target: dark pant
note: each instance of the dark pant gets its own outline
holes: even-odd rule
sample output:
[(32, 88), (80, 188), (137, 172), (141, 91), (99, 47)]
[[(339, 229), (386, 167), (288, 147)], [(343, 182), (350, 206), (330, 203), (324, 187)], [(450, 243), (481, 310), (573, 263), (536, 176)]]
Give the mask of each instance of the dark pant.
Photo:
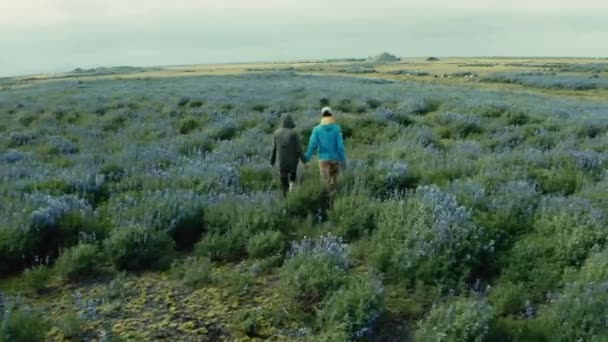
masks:
[(281, 170), (279, 173), (281, 185), (284, 195), (289, 191), (289, 186), (290, 182), (294, 182), (295, 184), (297, 177), (297, 170)]

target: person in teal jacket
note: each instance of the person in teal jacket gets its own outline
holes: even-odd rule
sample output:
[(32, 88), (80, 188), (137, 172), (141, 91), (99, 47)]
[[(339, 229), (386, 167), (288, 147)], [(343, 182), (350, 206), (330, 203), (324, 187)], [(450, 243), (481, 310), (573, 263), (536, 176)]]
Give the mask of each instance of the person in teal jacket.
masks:
[(322, 119), (320, 124), (313, 129), (309, 142), (308, 148), (305, 157), (306, 162), (310, 161), (314, 154), (318, 153), (321, 178), (326, 185), (332, 190), (334, 189), (341, 169), (345, 167), (346, 158), (343, 138), (341, 128), (336, 122), (330, 107), (326, 107), (322, 109)]

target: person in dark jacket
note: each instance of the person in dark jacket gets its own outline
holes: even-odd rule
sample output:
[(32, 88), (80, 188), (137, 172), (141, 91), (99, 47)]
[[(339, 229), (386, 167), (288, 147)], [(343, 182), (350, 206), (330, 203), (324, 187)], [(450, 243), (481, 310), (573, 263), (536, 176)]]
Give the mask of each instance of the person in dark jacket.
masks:
[(274, 134), (272, 152), (270, 159), (271, 166), (277, 165), (280, 181), (284, 196), (294, 188), (296, 182), (298, 162), (300, 161), (305, 162), (304, 156), (298, 135), (294, 129), (295, 125), (291, 116), (286, 113), (281, 116), (281, 127)]
[(305, 162), (308, 162), (314, 154), (318, 152), (319, 165), (322, 180), (333, 193), (341, 167), (344, 168), (346, 159), (343, 138), (340, 126), (336, 122), (330, 107), (326, 107), (322, 109), (322, 119), (320, 124), (313, 129), (305, 157)]

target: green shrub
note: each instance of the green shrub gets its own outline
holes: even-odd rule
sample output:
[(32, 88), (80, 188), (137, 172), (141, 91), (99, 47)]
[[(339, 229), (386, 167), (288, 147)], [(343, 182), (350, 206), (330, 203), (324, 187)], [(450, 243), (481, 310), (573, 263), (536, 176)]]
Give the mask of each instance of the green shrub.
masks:
[(495, 310), (497, 316), (518, 315), (522, 313), (525, 309), (525, 303), (532, 298), (527, 298), (526, 290), (523, 285), (511, 283), (511, 282), (506, 281), (504, 282), (498, 282), (496, 287), (491, 290), (489, 300)]
[(23, 277), (23, 281), (26, 287), (36, 292), (42, 292), (47, 289), (52, 275), (52, 270), (48, 267), (44, 265), (39, 265), (25, 270)]
[(433, 186), (426, 187), (417, 188), (415, 195), (404, 202), (396, 200), (384, 202), (380, 207), (377, 223), (378, 228), (372, 237), (370, 260), (379, 269), (413, 284), (419, 282), (444, 286), (455, 286), (469, 276), (470, 272), (481, 264), (481, 260), (493, 251), (493, 243), (488, 237), (484, 229), (474, 224), (468, 209), (460, 206), (454, 197)]
[(197, 129), (200, 127), (200, 122), (196, 119), (191, 117), (181, 120), (178, 124), (178, 129), (180, 133), (184, 135), (188, 134)]
[(104, 165), (100, 168), (100, 169), (99, 173), (104, 176), (107, 180), (112, 181), (118, 182), (122, 180), (126, 174), (126, 172), (124, 168), (118, 165), (109, 163)]
[(387, 121), (378, 118), (366, 117), (359, 117), (355, 118), (345, 118), (340, 121), (342, 128), (343, 136), (346, 140), (351, 138), (356, 141), (365, 144), (377, 144), (390, 139), (398, 134), (400, 129), (397, 125), (389, 126)]
[(66, 314), (60, 322), (58, 322), (58, 327), (63, 334), (63, 336), (71, 340), (83, 340), (85, 333), (85, 323), (84, 319), (79, 316), (76, 312), (71, 312)]
[(182, 107), (189, 103), (191, 99), (188, 97), (184, 97), (180, 98), (180, 99), (177, 104), (180, 107)]
[(102, 130), (105, 131), (116, 132), (122, 128), (126, 126), (127, 119), (123, 114), (117, 113), (118, 114), (109, 115), (103, 119), (103, 122), (101, 126)]
[(328, 330), (321, 332), (319, 335), (313, 336), (306, 340), (312, 342), (328, 342), (343, 341), (347, 341), (351, 340), (350, 334), (348, 332), (346, 327), (342, 326), (335, 326), (337, 327), (332, 327)]
[(227, 125), (215, 129), (210, 132), (209, 134), (209, 138), (219, 140), (231, 140), (237, 136), (238, 132), (237, 127), (231, 126), (232, 125)]
[(376, 99), (371, 98), (373, 99), (367, 99), (366, 103), (371, 109), (375, 109), (381, 106), (382, 104), (382, 102)]
[(525, 113), (517, 111), (509, 111), (506, 116), (507, 122), (510, 125), (515, 125), (519, 126), (527, 124), (530, 120), (530, 117)]
[(580, 271), (568, 276), (570, 281), (559, 294), (553, 298), (550, 303), (540, 310), (538, 322), (545, 330), (548, 341), (606, 341), (608, 337), (608, 326), (605, 321), (608, 313), (606, 285), (608, 280), (608, 254), (604, 251), (596, 253), (589, 257)]
[(22, 126), (27, 127), (28, 127), (40, 117), (34, 114), (24, 114), (19, 116), (18, 121)]
[(0, 342), (44, 342), (46, 334), (49, 328), (49, 324), (44, 317), (43, 313), (30, 307), (28, 307), (20, 303), (10, 302), (5, 309), (4, 315), (0, 321)]
[(207, 257), (214, 261), (236, 261), (240, 260), (245, 256), (246, 242), (246, 237), (240, 235), (232, 229), (231, 231), (222, 234), (218, 233), (210, 233), (203, 237), (196, 245), (194, 249), (196, 255), (203, 257)]
[(405, 104), (404, 109), (409, 113), (420, 115), (424, 115), (429, 113), (434, 112), (441, 106), (441, 101), (437, 99), (429, 98), (422, 98), (418, 99), (413, 99), (409, 101)]
[(571, 195), (580, 189), (583, 176), (575, 170), (568, 168), (559, 168), (555, 169), (535, 169), (530, 172), (531, 177), (538, 183), (545, 194), (556, 194)]
[(247, 192), (251, 192), (269, 189), (274, 177), (272, 172), (270, 168), (264, 168), (262, 169), (244, 166), (239, 169), (239, 176), (240, 184)]
[(319, 313), (319, 318), (322, 326), (329, 330), (333, 327), (339, 326), (343, 326), (351, 337), (360, 338), (370, 331), (383, 311), (383, 288), (379, 279), (373, 273), (351, 277), (344, 286), (332, 295)]
[(187, 140), (180, 144), (179, 149), (180, 154), (187, 156), (196, 154), (201, 153), (207, 153), (213, 150), (214, 146), (213, 139), (206, 136), (202, 136), (196, 135), (189, 136), (189, 140)]
[(103, 261), (100, 254), (100, 251), (97, 246), (90, 244), (80, 244), (67, 250), (59, 257), (55, 265), (55, 269), (58, 275), (67, 280), (76, 280), (93, 275), (99, 270)]
[(266, 231), (265, 232), (261, 232), (251, 237), (248, 242), (246, 248), (249, 256), (256, 258), (270, 257), (271, 256), (283, 253), (286, 246), (286, 238), (280, 231)]
[[(164, 226), (166, 227), (170, 227), (167, 232), (169, 236), (173, 239), (177, 248), (180, 250), (191, 250), (195, 243), (206, 230), (205, 215), (205, 210), (202, 204), (197, 207), (195, 203), (188, 212), (182, 213), (176, 221), (175, 218), (173, 224)], [(158, 226), (157, 229), (162, 229), (162, 226)]]
[(306, 254), (297, 255), (290, 259), (284, 264), (280, 273), (280, 278), (281, 288), (283, 292), (296, 308), (304, 312), (311, 313), (318, 309), (324, 300), (345, 283), (346, 277), (346, 272), (342, 269), (336, 266), (335, 262), (328, 258), (310, 256)]
[(188, 287), (195, 288), (201, 287), (212, 282), (212, 266), (209, 259), (193, 257), (189, 257), (181, 262), (175, 261), (172, 265), (171, 273), (174, 278), (179, 280)]
[(285, 205), (288, 217), (306, 217), (310, 215), (314, 215), (326, 209), (328, 205), (328, 195), (323, 185), (319, 182), (309, 181), (305, 181), (293, 191), (288, 194)]
[(165, 268), (169, 265), (174, 252), (174, 243), (168, 235), (164, 232), (145, 228), (140, 226), (133, 226), (131, 227), (117, 228), (112, 231), (110, 235), (105, 241), (105, 248), (113, 264), (120, 270), (139, 270)]
[(221, 285), (226, 287), (231, 295), (240, 296), (246, 294), (249, 289), (254, 285), (255, 281), (252, 275), (237, 268), (222, 273), (222, 275), (219, 281)]
[(503, 274), (507, 279), (516, 282), (523, 282), (528, 285), (530, 294), (536, 299), (543, 299), (546, 292), (555, 289), (561, 282), (564, 270), (581, 265), (585, 260), (593, 246), (605, 244), (606, 238), (604, 230), (603, 212), (594, 206), (587, 200), (574, 197), (550, 197), (544, 199), (538, 210), (533, 224), (534, 230), (520, 238), (514, 245), (510, 252), (505, 256)]
[(255, 270), (256, 274), (267, 274), (271, 272), (274, 268), (282, 266), (285, 256), (280, 254), (277, 254), (258, 260), (253, 263), (252, 268)]
[(58, 256), (60, 250), (77, 244), (83, 236), (102, 240), (107, 234), (107, 224), (101, 220), (97, 219), (85, 208), (81, 210), (75, 209), (64, 213), (52, 219), (46, 214), (50, 207), (39, 210), (32, 213), (28, 229), (18, 229), (10, 227), (0, 229), (0, 273), (19, 271), (30, 265), (36, 264), (40, 258), (52, 260)]
[(352, 241), (370, 235), (375, 228), (376, 210), (374, 201), (370, 201), (369, 197), (362, 195), (348, 195), (338, 197), (334, 202), (331, 210), (329, 213), (329, 217), (333, 225), (334, 232), (348, 241)]
[(224, 111), (232, 111), (230, 110), (234, 109), (234, 105), (229, 103), (225, 103), (227, 104), (223, 104), (219, 107)]
[(415, 334), (416, 340), (425, 341), (468, 342), (482, 342), (489, 332), (494, 320), (494, 314), (492, 308), (485, 302), (480, 300), (465, 298), (460, 298), (451, 302), (434, 306), (426, 318), (418, 323), (418, 329)]
[(196, 108), (200, 107), (205, 103), (201, 100), (194, 100), (189, 103), (190, 108)]
[(264, 104), (256, 104), (252, 106), (252, 110), (262, 113), (268, 108), (268, 106)]
[(353, 112), (354, 110), (354, 105), (352, 101), (348, 99), (343, 99), (339, 101), (340, 102), (336, 105), (335, 109), (342, 112), (349, 113)]
[(248, 310), (242, 312), (237, 315), (236, 320), (237, 324), (237, 329), (249, 337), (254, 338), (259, 336), (262, 324), (260, 315), (257, 310)]

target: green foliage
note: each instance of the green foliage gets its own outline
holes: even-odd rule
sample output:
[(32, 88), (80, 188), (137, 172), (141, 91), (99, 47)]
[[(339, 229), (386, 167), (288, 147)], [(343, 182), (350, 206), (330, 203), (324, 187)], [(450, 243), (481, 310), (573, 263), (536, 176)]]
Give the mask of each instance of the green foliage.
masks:
[(492, 249), (492, 243), (481, 228), (474, 224), (468, 214), (466, 208), (462, 207), (450, 196), (442, 193), (435, 188), (419, 188), (418, 193), (405, 201), (386, 201), (380, 207), (377, 222), (378, 228), (372, 237), (369, 258), (373, 265), (393, 276), (406, 281), (411, 285), (417, 282), (447, 286), (455, 286), (467, 277), (471, 271), (479, 265), (484, 254)]
[(327, 206), (328, 202), (328, 195), (324, 187), (320, 182), (310, 181), (306, 181), (301, 184), (292, 192), (290, 192), (288, 197), (287, 197), (285, 206), (287, 211), (287, 216), (292, 217), (304, 217), (317, 214), (321, 210)]
[(55, 265), (55, 269), (58, 275), (67, 280), (76, 280), (93, 275), (98, 272), (103, 262), (100, 252), (97, 246), (83, 243), (66, 250), (58, 259)]
[(58, 324), (59, 328), (65, 337), (71, 340), (83, 340), (85, 333), (85, 321), (75, 312), (70, 312), (64, 316), (62, 320)]
[(246, 242), (246, 238), (233, 229), (225, 233), (211, 233), (204, 236), (196, 245), (194, 249), (195, 254), (202, 257), (207, 257), (214, 261), (237, 261), (243, 258), (245, 254)]
[(104, 176), (107, 180), (111, 181), (115, 181), (117, 182), (122, 180), (126, 174), (126, 172), (124, 168), (116, 164), (109, 163), (104, 165), (100, 168), (99, 173)]
[(526, 290), (522, 284), (516, 284), (509, 282), (500, 282), (497, 286), (491, 290), (489, 301), (495, 310), (497, 316), (504, 316), (511, 315), (516, 316), (522, 313), (525, 309), (525, 302), (531, 299), (527, 297)]
[(366, 101), (366, 103), (371, 109), (375, 109), (381, 106), (382, 104), (382, 102), (376, 99), (371, 98)]
[(223, 272), (219, 280), (220, 286), (226, 287), (231, 295), (240, 296), (246, 294), (249, 289), (255, 284), (255, 280), (251, 274), (243, 271), (237, 268)]
[(283, 266), (280, 275), (281, 290), (297, 309), (310, 313), (318, 309), (322, 303), (330, 295), (344, 284), (346, 280), (346, 272), (342, 269), (337, 267), (335, 263), (330, 259), (326, 258), (319, 258), (303, 254), (289, 259)]
[(258, 169), (250, 167), (244, 166), (239, 169), (239, 178), (241, 186), (247, 191), (251, 192), (256, 191), (265, 190), (269, 188), (273, 180), (273, 175), (271, 169)]
[(0, 320), (0, 342), (40, 342), (45, 341), (45, 335), (49, 328), (49, 324), (44, 317), (43, 313), (30, 307), (18, 302), (9, 302), (5, 310), (2, 320)]
[(567, 276), (568, 282), (562, 291), (548, 304), (540, 310), (540, 314), (537, 320), (538, 325), (542, 326), (549, 341), (605, 341), (608, 337), (608, 327), (605, 320), (608, 314), (608, 308), (605, 303), (608, 299), (608, 294), (605, 289), (608, 278), (608, 253), (604, 251), (592, 254), (587, 260), (580, 271), (572, 273)]
[(262, 113), (263, 112), (268, 108), (268, 106), (264, 104), (256, 104), (252, 106), (252, 110)]
[(171, 273), (174, 278), (180, 281), (185, 285), (192, 288), (196, 288), (204, 286), (211, 283), (213, 281), (212, 272), (212, 265), (209, 259), (193, 257), (189, 257), (181, 262), (176, 261), (172, 264)]
[(261, 206), (249, 205), (242, 205), (238, 212), (234, 211), (233, 201), (214, 206), (208, 210), (207, 221), (209, 231), (195, 247), (195, 254), (207, 257), (214, 261), (237, 261), (245, 257), (247, 252), (254, 253), (256, 257), (268, 256), (263, 253), (279, 252), (283, 247), (285, 237), (281, 234), (274, 233), (258, 234), (270, 231), (284, 231), (288, 229), (287, 223), (278, 206), (272, 205)]
[(354, 112), (355, 107), (353, 102), (349, 99), (343, 99), (339, 101), (335, 108), (337, 110), (345, 113), (349, 113)]
[(481, 300), (466, 298), (458, 298), (450, 302), (434, 306), (426, 318), (419, 322), (417, 331), (415, 335), (417, 340), (425, 341), (468, 342), (482, 342), (487, 335), (494, 320), (494, 314), (492, 309), (488, 304)]
[(196, 108), (201, 107), (204, 103), (204, 101), (200, 100), (194, 100), (189, 103), (190, 108)]
[(179, 149), (180, 154), (187, 156), (194, 155), (200, 153), (207, 153), (212, 151), (214, 147), (213, 139), (207, 136), (197, 134), (189, 136), (189, 139), (185, 141), (180, 144)]
[(547, 194), (556, 194), (571, 195), (575, 193), (581, 186), (582, 175), (575, 170), (571, 169), (539, 169), (531, 170), (530, 174), (533, 179), (538, 182), (543, 192)]
[(103, 131), (117, 132), (118, 131), (122, 128), (126, 126), (127, 118), (123, 114), (117, 113), (115, 114), (106, 116), (103, 120), (101, 127)]
[(224, 127), (220, 127), (213, 130), (209, 133), (209, 138), (212, 139), (223, 141), (227, 140), (231, 140), (237, 136), (238, 132), (237, 128), (233, 126), (222, 126)]
[(376, 226), (377, 209), (375, 203), (366, 196), (362, 195), (348, 195), (338, 197), (334, 202), (329, 215), (330, 220), (333, 224), (333, 229), (335, 233), (348, 241), (351, 241), (368, 236), (372, 233)]
[(237, 324), (237, 329), (239, 330), (249, 337), (253, 338), (258, 337), (261, 329), (261, 320), (262, 318), (260, 314), (258, 314), (257, 310), (248, 310), (238, 315), (236, 320)]
[(312, 337), (307, 341), (316, 342), (325, 342), (344, 341), (348, 341), (351, 339), (346, 327), (342, 326), (335, 326), (326, 331), (324, 331), (320, 334)]
[(27, 127), (28, 127), (38, 119), (38, 116), (37, 116), (33, 114), (22, 114), (24, 115), (20, 115), (18, 121), (22, 126)]
[(181, 134), (185, 135), (190, 133), (197, 129), (202, 125), (200, 123), (196, 118), (190, 117), (181, 120), (178, 124), (178, 129), (180, 133)]
[[(585, 260), (593, 246), (602, 245), (606, 239), (602, 223), (598, 219), (597, 209), (587, 207), (587, 203), (575, 198), (555, 198), (548, 200), (547, 208), (541, 208), (534, 221), (534, 230), (517, 241), (503, 262), (506, 266), (504, 270), (505, 279), (517, 282), (525, 282), (529, 284), (530, 294), (539, 299), (543, 297), (546, 292), (555, 288), (561, 281), (564, 270), (581, 265)], [(577, 208), (580, 205), (584, 207)]]
[(358, 117), (354, 118), (346, 118), (340, 121), (344, 138), (347, 139), (351, 138), (355, 141), (365, 144), (375, 144), (392, 138), (398, 134), (400, 128), (398, 127), (389, 126), (387, 121), (369, 117)]
[(383, 289), (380, 281), (374, 274), (365, 274), (349, 278), (345, 285), (332, 295), (319, 313), (319, 318), (322, 326), (329, 330), (334, 327), (343, 326), (350, 336), (362, 336), (370, 330), (383, 310)]
[(38, 293), (42, 292), (48, 288), (52, 275), (52, 270), (47, 266), (43, 265), (39, 265), (25, 270), (23, 277), (23, 281), (26, 287)]
[(37, 263), (37, 259), (46, 259), (53, 260), (59, 253), (61, 249), (68, 248), (77, 244), (82, 236), (93, 237), (97, 239), (103, 239), (107, 234), (107, 225), (101, 220), (97, 220), (82, 211), (74, 210), (61, 215), (58, 220), (53, 222), (43, 221), (31, 226), (27, 230), (19, 229), (14, 229), (10, 227), (0, 229), (0, 266), (0, 273), (18, 271), (29, 265)]
[(284, 252), (286, 245), (286, 239), (282, 232), (276, 231), (264, 231), (252, 236), (249, 240), (246, 247), (248, 255), (255, 258), (260, 258), (273, 256)]
[(506, 113), (507, 124), (512, 125), (521, 126), (528, 123), (530, 119), (528, 115), (525, 113), (517, 111), (510, 111)]
[(129, 227), (123, 227), (114, 229), (104, 243), (108, 256), (117, 269), (124, 270), (140, 270), (164, 268), (168, 266), (174, 253), (174, 243), (171, 239), (165, 232), (149, 229), (139, 226), (133, 226)]

